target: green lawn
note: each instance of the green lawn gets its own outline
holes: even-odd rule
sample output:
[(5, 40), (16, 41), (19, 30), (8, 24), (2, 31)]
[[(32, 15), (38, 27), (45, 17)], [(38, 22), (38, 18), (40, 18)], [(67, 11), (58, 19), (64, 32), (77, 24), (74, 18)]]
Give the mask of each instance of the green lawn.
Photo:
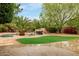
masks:
[(44, 37), (31, 38), (23, 38), (17, 39), (17, 41), (23, 44), (40, 44), (52, 42), (64, 41), (73, 40), (78, 40), (79, 38), (79, 37), (67, 36), (42, 36)]

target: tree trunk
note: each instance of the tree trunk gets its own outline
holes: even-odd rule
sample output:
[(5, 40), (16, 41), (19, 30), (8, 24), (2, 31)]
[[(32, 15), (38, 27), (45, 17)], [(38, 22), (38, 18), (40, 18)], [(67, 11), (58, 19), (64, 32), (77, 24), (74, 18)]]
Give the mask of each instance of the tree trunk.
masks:
[(60, 33), (61, 33), (61, 30), (59, 28), (57, 32)]
[(59, 27), (57, 33), (62, 33), (61, 29), (62, 31), (62, 26), (60, 29)]

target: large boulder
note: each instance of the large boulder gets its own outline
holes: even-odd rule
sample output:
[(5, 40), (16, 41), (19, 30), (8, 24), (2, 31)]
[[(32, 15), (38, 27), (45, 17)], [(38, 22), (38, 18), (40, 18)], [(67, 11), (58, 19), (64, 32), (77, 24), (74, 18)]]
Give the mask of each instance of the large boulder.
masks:
[(44, 28), (40, 28), (38, 29), (37, 30), (36, 28), (35, 33), (40, 35), (48, 33), (46, 29)]

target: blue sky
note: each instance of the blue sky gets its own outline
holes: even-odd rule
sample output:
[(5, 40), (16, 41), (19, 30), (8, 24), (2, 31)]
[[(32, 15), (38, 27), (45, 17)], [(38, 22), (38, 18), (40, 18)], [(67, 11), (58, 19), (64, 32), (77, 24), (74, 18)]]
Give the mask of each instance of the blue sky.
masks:
[(33, 19), (37, 18), (38, 20), (41, 10), (42, 12), (42, 4), (38, 3), (25, 3), (21, 4), (20, 8), (23, 8), (22, 12), (21, 12), (17, 15), (27, 17), (31, 19)]

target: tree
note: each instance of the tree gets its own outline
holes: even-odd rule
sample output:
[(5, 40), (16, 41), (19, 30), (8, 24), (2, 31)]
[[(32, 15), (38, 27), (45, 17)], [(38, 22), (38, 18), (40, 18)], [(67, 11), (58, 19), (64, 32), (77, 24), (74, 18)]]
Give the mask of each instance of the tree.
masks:
[(8, 23), (11, 22), (15, 14), (21, 11), (20, 7), (19, 9), (20, 4), (8, 3), (0, 3), (0, 24)]
[(35, 19), (32, 21), (35, 27), (35, 29), (41, 28), (40, 27), (40, 21), (36, 19)]
[(19, 33), (19, 35), (25, 35), (25, 32), (28, 30), (29, 26), (29, 22), (28, 18), (25, 17), (25, 19), (22, 15), (21, 17), (19, 16), (14, 19), (16, 20), (13, 20), (14, 25), (15, 23), (16, 28)]
[(78, 16), (74, 18), (69, 20), (67, 24), (68, 26), (76, 28), (79, 33), (79, 16)]
[(65, 4), (59, 3), (55, 4), (57, 3), (51, 4), (46, 3), (46, 4), (41, 5), (44, 7), (42, 7), (43, 9), (41, 15), (41, 19), (45, 21), (42, 22), (46, 23), (46, 26), (49, 27), (56, 27), (58, 30), (58, 32), (61, 32), (62, 27), (68, 22), (68, 20), (75, 18), (78, 13), (79, 15), (79, 4), (75, 4), (71, 3), (70, 4), (66, 3)]

